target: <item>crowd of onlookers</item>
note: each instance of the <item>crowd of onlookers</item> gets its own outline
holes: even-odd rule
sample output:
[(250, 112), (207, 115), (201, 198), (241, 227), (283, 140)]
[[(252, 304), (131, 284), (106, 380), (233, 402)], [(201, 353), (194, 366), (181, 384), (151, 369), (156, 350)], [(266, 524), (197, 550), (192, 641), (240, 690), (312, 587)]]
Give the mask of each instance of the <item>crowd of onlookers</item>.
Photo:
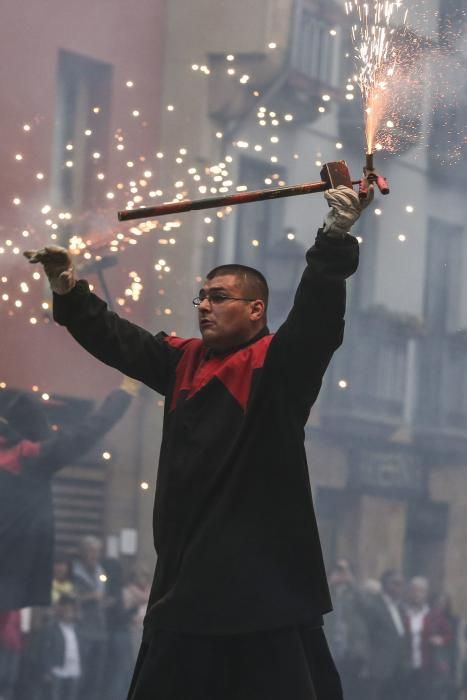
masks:
[(334, 609), (334, 613), (326, 616), (325, 625), (328, 641), (341, 674), (346, 700), (463, 700), (467, 699), (466, 654), (466, 621), (453, 614), (448, 596), (440, 593), (432, 594), (426, 577), (417, 576), (406, 582), (397, 570), (386, 570), (378, 580), (370, 579), (361, 586), (357, 585), (348, 560), (340, 559), (329, 576)]
[[(17, 611), (0, 611), (0, 700), (122, 700), (126, 697), (142, 634), (142, 624), (149, 596), (150, 578), (147, 572), (124, 572), (119, 559), (102, 559), (100, 541), (90, 536), (82, 539), (79, 557), (72, 560), (58, 557), (55, 561), (51, 608)], [(324, 619), (327, 638), (341, 675), (346, 700), (467, 700), (467, 622), (453, 614), (447, 597), (440, 594), (432, 597), (427, 579), (417, 576), (406, 582), (396, 570), (385, 571), (379, 580), (371, 579), (358, 586), (348, 561), (340, 558), (329, 575), (334, 611)]]
[(120, 559), (102, 559), (100, 540), (89, 536), (82, 539), (79, 556), (71, 561), (64, 557), (57, 557), (54, 567), (51, 607), (17, 611), (0, 611), (0, 700), (125, 700), (142, 635), (142, 623), (149, 597), (150, 575), (142, 571), (124, 572)]

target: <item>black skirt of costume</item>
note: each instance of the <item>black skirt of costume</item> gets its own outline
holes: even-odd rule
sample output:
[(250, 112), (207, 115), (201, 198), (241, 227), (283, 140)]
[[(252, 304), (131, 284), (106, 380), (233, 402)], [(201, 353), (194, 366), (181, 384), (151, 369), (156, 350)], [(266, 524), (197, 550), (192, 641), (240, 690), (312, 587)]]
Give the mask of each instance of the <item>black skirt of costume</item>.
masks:
[(152, 632), (150, 638), (143, 641), (138, 658), (128, 700), (342, 700), (342, 690), (339, 676), (330, 653), (322, 628), (310, 627), (290, 627), (283, 629), (231, 636), (184, 635), (157, 630)]

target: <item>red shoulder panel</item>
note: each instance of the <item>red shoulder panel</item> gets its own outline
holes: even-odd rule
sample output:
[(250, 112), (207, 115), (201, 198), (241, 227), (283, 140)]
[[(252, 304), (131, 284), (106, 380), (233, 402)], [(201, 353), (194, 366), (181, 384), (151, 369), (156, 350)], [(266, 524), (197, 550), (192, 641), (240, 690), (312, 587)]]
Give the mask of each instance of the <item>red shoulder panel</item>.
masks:
[(177, 336), (168, 336), (163, 340), (172, 347), (178, 349), (182, 349), (192, 344), (197, 344), (202, 345), (202, 341), (200, 339), (194, 338), (187, 339), (181, 338)]
[(187, 392), (187, 399), (190, 399), (212, 379), (216, 378), (223, 383), (226, 388), (245, 411), (251, 390), (253, 371), (263, 366), (266, 354), (273, 336), (269, 335), (262, 338), (255, 343), (226, 356), (212, 356), (206, 360), (206, 350), (201, 341), (192, 341), (186, 348), (184, 353), (177, 366), (176, 373), (176, 381), (170, 409), (174, 411), (181, 391)]
[(215, 374), (240, 405), (245, 412), (251, 391), (253, 375), (253, 371), (262, 367), (264, 363), (265, 357), (273, 336), (269, 335), (262, 338), (252, 345), (237, 351)]
[(40, 443), (24, 440), (9, 448), (0, 448), (0, 471), (6, 471), (16, 475), (21, 472), (21, 458), (38, 456), (40, 452)]

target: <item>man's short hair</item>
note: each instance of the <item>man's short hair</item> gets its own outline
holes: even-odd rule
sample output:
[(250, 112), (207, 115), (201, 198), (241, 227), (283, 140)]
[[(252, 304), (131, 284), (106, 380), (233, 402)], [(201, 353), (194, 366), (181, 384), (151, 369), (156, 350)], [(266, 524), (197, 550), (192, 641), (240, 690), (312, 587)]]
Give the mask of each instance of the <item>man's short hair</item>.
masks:
[(102, 549), (102, 541), (97, 537), (93, 535), (87, 535), (82, 537), (80, 541), (80, 546), (81, 552), (89, 547)]
[(239, 279), (243, 284), (245, 289), (245, 294), (254, 299), (260, 299), (265, 303), (265, 307), (267, 308), (269, 293), (268, 285), (266, 279), (263, 274), (256, 269), (251, 267), (238, 264), (227, 264), (216, 267), (209, 272), (206, 277), (209, 280), (222, 275), (233, 275)]
[(383, 585), (387, 585), (388, 582), (393, 579), (397, 579), (397, 580), (402, 582), (402, 578), (400, 572), (396, 569), (386, 569), (382, 574), (380, 578), (380, 580)]

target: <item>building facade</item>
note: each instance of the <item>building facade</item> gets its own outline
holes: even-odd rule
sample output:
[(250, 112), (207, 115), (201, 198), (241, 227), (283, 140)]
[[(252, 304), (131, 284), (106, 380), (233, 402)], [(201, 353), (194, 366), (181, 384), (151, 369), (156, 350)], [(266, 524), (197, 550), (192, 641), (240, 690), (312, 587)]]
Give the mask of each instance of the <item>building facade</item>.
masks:
[[(270, 325), (274, 330), (285, 315), (304, 264), (304, 251), (313, 241), (326, 210), (323, 198), (316, 195), (159, 218), (153, 228), (115, 225), (116, 208), (319, 180), (322, 164), (345, 158), (354, 179), (360, 178), (364, 159), (363, 113), (356, 83), (349, 21), (342, 1), (304, 0), (197, 0), (195, 12), (182, 0), (139, 3), (137, 12), (123, 4), (89, 3), (72, 11), (50, 0), (46, 8), (17, 3), (8, 42), (28, 27), (29, 55), (5, 41), (2, 47), (12, 68), (6, 91), (11, 97), (5, 114), (6, 136), (1, 146), (4, 240), (9, 226), (21, 233), (29, 217), (11, 203), (23, 190), (26, 163), (32, 173), (48, 171), (51, 205), (73, 213), (72, 224), (60, 225), (61, 240), (74, 233), (94, 241), (130, 231), (139, 243), (118, 255), (119, 264), (99, 275), (87, 270), (96, 290), (122, 301), (122, 312), (151, 330), (188, 335), (198, 332), (191, 303), (207, 271), (216, 264), (234, 261), (258, 267), (271, 283)], [(408, 575), (427, 574), (435, 588), (448, 587), (459, 613), (467, 614), (467, 594), (463, 585), (467, 535), (467, 240), (464, 209), (465, 155), (460, 148), (455, 166), (446, 154), (461, 132), (466, 91), (459, 89), (447, 117), (435, 109), (442, 65), (464, 65), (461, 2), (433, 1), (425, 18), (409, 15), (409, 27), (426, 51), (437, 48), (436, 61), (423, 60), (416, 95), (398, 122), (398, 153), (377, 153), (376, 164), (391, 183), (391, 196), (378, 200), (353, 231), (361, 241), (361, 267), (349, 285), (346, 338), (331, 365), (306, 433), (311, 476), (327, 564), (338, 556), (349, 556), (362, 580), (395, 565)], [(150, 522), (163, 401), (146, 395), (107, 444), (113, 461), (103, 480), (101, 465), (94, 472), (106, 517), (94, 516), (97, 530), (114, 540), (132, 528), (139, 533), (138, 557), (147, 564), (154, 562)], [(28, 324), (28, 318), (10, 306), (3, 308), (9, 331), (1, 350), (3, 382), (28, 391), (36, 385), (54, 395), (95, 399), (119, 381), (114, 373), (86, 356), (53, 323)], [(42, 132), (21, 162), (13, 162), (23, 148), (17, 131), (36, 114)], [(135, 270), (144, 287), (140, 304), (125, 295)], [(65, 499), (69, 484), (56, 487)], [(24, 196), (34, 201), (34, 189)]]
[[(466, 66), (459, 3), (432, 2), (426, 16), (409, 15), (408, 28), (421, 47), (412, 64), (418, 75), (418, 92), (398, 121), (398, 152), (376, 154), (377, 165), (392, 184), (389, 198), (378, 196), (374, 208), (354, 228), (361, 242), (361, 267), (349, 286), (346, 338), (329, 369), (318, 405), (313, 410), (307, 433), (312, 480), (327, 562), (344, 555), (353, 561), (361, 579), (379, 576), (385, 568), (398, 567), (407, 575), (428, 575), (435, 590), (447, 587), (459, 612), (467, 612), (463, 565), (467, 527), (467, 462), (466, 247), (467, 241), (463, 197), (466, 161), (462, 146), (453, 163), (448, 147), (463, 140), (460, 116), (465, 108), (465, 88), (452, 95), (450, 139), (446, 137), (446, 119), (437, 108), (440, 66)], [(345, 158), (355, 179), (363, 166), (364, 142), (362, 108), (355, 84), (349, 21), (342, 2), (267, 0), (257, 3), (200, 2), (196, 18), (185, 13), (182, 1), (173, 0), (168, 10), (168, 37), (164, 65), (163, 104), (173, 107), (162, 120), (164, 148), (190, 154), (183, 166), (199, 179), (183, 178), (182, 196), (201, 196), (318, 180), (322, 163)], [(311, 243), (325, 211), (323, 200), (315, 195), (179, 216), (184, 242), (181, 258), (173, 258), (178, 270), (177, 283), (196, 289), (204, 273), (215, 264), (235, 261), (257, 267), (267, 274), (272, 288), (271, 326), (276, 327), (285, 313), (303, 264), (303, 252)], [(187, 307), (178, 306), (173, 321), (178, 333), (195, 328)], [(166, 177), (176, 180), (170, 167)]]

